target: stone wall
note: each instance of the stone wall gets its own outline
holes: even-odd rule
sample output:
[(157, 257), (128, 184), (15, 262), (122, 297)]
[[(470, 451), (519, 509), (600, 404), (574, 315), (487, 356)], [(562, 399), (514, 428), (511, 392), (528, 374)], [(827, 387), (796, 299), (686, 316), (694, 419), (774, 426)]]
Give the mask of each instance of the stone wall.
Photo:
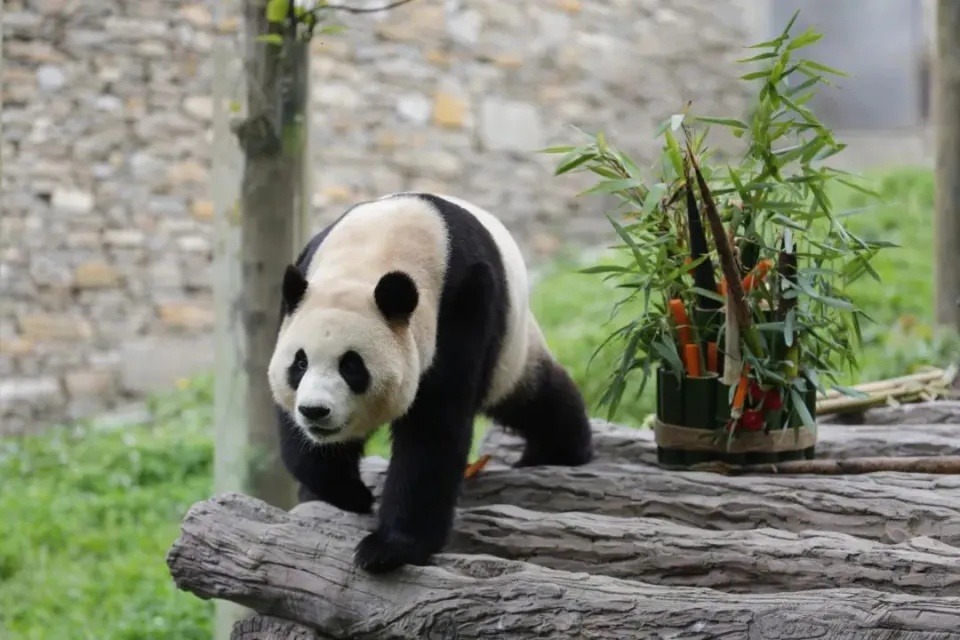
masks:
[[(210, 149), (212, 15), (203, 3), (168, 0), (4, 0), (3, 24), (2, 217), (0, 221), (0, 433), (19, 431), (115, 408), (209, 366), (212, 357)], [(401, 189), (434, 189), (464, 196), (497, 211), (520, 238), (532, 262), (549, 255), (563, 244), (609, 238), (597, 203), (573, 198), (584, 182), (550, 177), (556, 157), (537, 155), (536, 148), (578, 139), (568, 125), (604, 132), (639, 160), (650, 159), (656, 124), (691, 98), (702, 112), (737, 112), (743, 104), (731, 62), (751, 36), (746, 16), (752, 0), (703, 3), (696, 0), (544, 0), (522, 4), (509, 0), (419, 0), (392, 13), (342, 16), (347, 32), (315, 42), (313, 90), (315, 228), (339, 213), (347, 202)]]

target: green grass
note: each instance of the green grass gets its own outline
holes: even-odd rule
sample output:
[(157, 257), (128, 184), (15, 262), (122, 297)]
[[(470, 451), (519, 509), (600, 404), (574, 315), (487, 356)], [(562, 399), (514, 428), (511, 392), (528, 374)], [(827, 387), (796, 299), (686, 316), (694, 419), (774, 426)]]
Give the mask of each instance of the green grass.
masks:
[[(210, 495), (212, 465), (210, 380), (199, 379), (187, 389), (156, 399), (154, 409), (158, 418), (155, 426), (108, 430), (94, 428), (57, 429), (44, 435), (0, 441), (0, 639), (188, 639), (209, 637), (211, 604), (174, 589), (163, 557), (177, 534), (180, 518), (191, 503)], [(922, 364), (943, 364), (960, 355), (960, 340), (932, 330), (932, 177), (928, 171), (898, 171), (881, 177), (878, 185), (887, 204), (862, 212), (850, 224), (859, 231), (897, 241), (903, 248), (889, 250), (875, 262), (884, 284), (865, 279), (856, 291), (857, 301), (878, 323), (865, 328), (862, 380), (900, 374)], [(550, 346), (581, 386), (594, 412), (616, 352), (603, 351), (588, 369), (588, 358), (613, 327), (608, 318), (617, 291), (597, 277), (575, 273), (579, 266), (568, 260), (552, 266), (534, 290), (533, 303)], [(653, 407), (649, 389), (641, 397), (625, 404), (616, 419), (637, 425)], [(861, 196), (836, 196), (839, 209), (857, 209), (866, 205)], [(387, 455), (386, 430), (372, 441), (368, 453)]]

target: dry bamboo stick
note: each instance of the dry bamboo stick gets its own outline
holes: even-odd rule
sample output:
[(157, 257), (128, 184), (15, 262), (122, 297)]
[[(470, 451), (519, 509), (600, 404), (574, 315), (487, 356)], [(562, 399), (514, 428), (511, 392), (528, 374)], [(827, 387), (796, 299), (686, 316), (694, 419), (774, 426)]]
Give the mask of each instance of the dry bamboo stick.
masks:
[[(937, 368), (919, 373), (865, 383), (854, 385), (852, 388), (865, 393), (878, 392), (897, 388), (905, 384), (913, 382), (932, 382), (944, 377), (947, 372), (942, 369)], [(849, 397), (834, 388), (826, 392), (825, 398), (829, 399), (836, 397)]]

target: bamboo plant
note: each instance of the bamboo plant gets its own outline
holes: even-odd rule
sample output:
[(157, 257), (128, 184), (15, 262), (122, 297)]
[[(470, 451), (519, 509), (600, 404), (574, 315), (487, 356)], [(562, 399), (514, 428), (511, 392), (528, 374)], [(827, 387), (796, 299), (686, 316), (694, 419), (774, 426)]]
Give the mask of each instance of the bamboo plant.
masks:
[[(887, 242), (862, 238), (845, 227), (828, 194), (835, 185), (871, 193), (854, 176), (827, 165), (826, 161), (844, 148), (808, 106), (817, 89), (842, 72), (796, 55), (821, 37), (813, 28), (791, 37), (795, 14), (783, 32), (774, 39), (751, 46), (754, 54), (737, 62), (751, 68), (740, 79), (754, 87), (748, 118), (693, 116), (690, 106), (663, 122), (656, 134), (662, 141), (660, 157), (645, 171), (598, 132), (581, 145), (550, 148), (546, 152), (563, 154), (555, 174), (587, 171), (597, 176), (597, 183), (584, 193), (612, 194), (620, 204), (605, 214), (617, 236), (622, 259), (583, 270), (606, 279), (615, 279), (624, 295), (615, 308), (629, 311), (629, 321), (613, 331), (604, 345), (619, 344), (620, 357), (601, 401), (614, 416), (631, 376), (640, 375), (640, 394), (657, 366), (679, 376), (714, 372), (729, 388), (727, 433), (814, 425), (809, 399), (815, 390), (826, 395), (828, 386), (850, 395), (856, 393), (837, 384), (843, 368), (856, 368), (861, 319), (868, 318), (847, 293), (860, 277), (880, 278), (869, 262)], [(711, 128), (723, 128), (734, 135), (736, 153), (722, 153), (708, 146)]]

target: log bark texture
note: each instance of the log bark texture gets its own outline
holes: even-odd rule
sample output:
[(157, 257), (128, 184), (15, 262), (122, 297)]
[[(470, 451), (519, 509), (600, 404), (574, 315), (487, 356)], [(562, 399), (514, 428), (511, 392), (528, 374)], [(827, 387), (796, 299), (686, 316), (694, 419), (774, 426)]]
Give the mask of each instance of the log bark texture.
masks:
[(488, 556), (438, 555), (433, 566), (404, 568), (389, 577), (373, 577), (355, 569), (350, 562), (357, 532), (323, 522), (291, 515), (250, 497), (228, 494), (194, 505), (183, 520), (181, 534), (168, 554), (167, 562), (178, 586), (206, 598), (225, 598), (256, 608), (262, 613), (296, 621), (333, 637), (361, 639), (496, 638), (503, 640), (537, 638), (710, 638), (872, 640), (900, 639), (960, 640), (960, 598), (911, 596), (856, 588), (806, 591), (788, 594), (730, 594), (703, 588), (652, 585), (597, 575), (567, 572)]
[[(818, 426), (816, 457), (838, 459), (879, 456), (904, 457), (919, 456), (960, 455), (960, 424), (927, 424), (904, 427), (889, 425), (852, 427), (830, 424)], [(592, 422), (596, 452), (596, 462), (657, 464), (656, 447), (652, 430), (628, 428), (597, 420)], [(496, 426), (486, 430), (480, 445), (481, 452), (493, 454), (493, 459), (509, 466), (520, 459), (523, 445), (523, 440)]]
[[(451, 553), (486, 554), (566, 571), (581, 572), (662, 584), (707, 587), (735, 593), (768, 593), (832, 587), (864, 587), (877, 590), (936, 596), (960, 596), (960, 549), (921, 536), (893, 546), (833, 532), (789, 532), (773, 529), (710, 531), (654, 518), (625, 518), (579, 513), (542, 513), (508, 505), (493, 505), (459, 510), (447, 551)], [(325, 503), (309, 502), (294, 508), (293, 515), (351, 531), (357, 540), (374, 524), (372, 519), (338, 511)]]
[[(911, 403), (904, 404), (897, 406), (870, 409), (863, 413), (862, 423), (872, 425), (892, 424), (901, 425), (946, 424), (960, 424), (960, 400), (938, 400), (933, 402)], [(842, 423), (846, 420), (840, 415), (826, 416), (818, 416), (818, 424), (837, 423)]]
[(235, 622), (229, 640), (332, 640), (331, 636), (324, 635), (306, 626), (287, 620), (271, 616), (255, 615)]
[[(710, 530), (740, 530), (767, 527), (796, 532), (808, 530), (834, 531), (877, 541), (895, 543), (917, 536), (928, 536), (954, 546), (960, 545), (960, 476), (892, 473), (846, 476), (724, 476), (712, 473), (670, 471), (647, 465), (597, 463), (578, 468), (552, 467), (506, 468), (491, 462), (476, 478), (465, 481), (458, 505), (463, 508), (505, 503), (547, 513), (580, 512), (629, 518), (653, 517)], [(363, 460), (362, 475), (377, 497), (386, 471), (386, 460), (371, 457)]]

